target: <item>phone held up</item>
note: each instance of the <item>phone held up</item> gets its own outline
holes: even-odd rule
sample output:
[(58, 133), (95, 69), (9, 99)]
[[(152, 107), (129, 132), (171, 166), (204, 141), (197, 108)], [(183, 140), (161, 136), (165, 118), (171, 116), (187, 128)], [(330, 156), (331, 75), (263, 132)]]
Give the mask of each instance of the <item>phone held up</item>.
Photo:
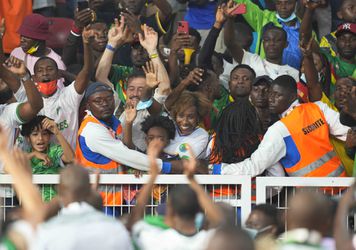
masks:
[(182, 33), (189, 34), (189, 23), (186, 21), (178, 21), (178, 25), (177, 30), (178, 33)]

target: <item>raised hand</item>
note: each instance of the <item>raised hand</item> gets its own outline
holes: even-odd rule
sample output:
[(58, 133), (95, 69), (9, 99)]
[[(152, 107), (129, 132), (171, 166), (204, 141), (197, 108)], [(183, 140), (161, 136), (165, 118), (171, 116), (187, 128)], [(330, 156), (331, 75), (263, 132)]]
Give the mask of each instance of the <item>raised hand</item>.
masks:
[(224, 2), (222, 5), (218, 6), (218, 8), (216, 14), (216, 18), (214, 26), (217, 28), (221, 28), (223, 24), (224, 24), (226, 20), (226, 15), (225, 17), (224, 10), (226, 5)]
[(185, 79), (183, 79), (181, 83), (187, 86), (194, 84), (199, 85), (202, 81), (202, 76), (204, 72), (204, 70), (200, 68), (196, 68), (192, 70)]
[(126, 43), (130, 42), (131, 39), (132, 41), (132, 37), (130, 35), (129, 28), (127, 27), (128, 25), (125, 26), (125, 17), (123, 16), (121, 16), (120, 23), (116, 17), (114, 23), (114, 24), (110, 29), (108, 33), (108, 42), (111, 46), (118, 47)]
[(181, 49), (183, 48), (187, 48), (191, 47), (191, 43), (189, 35), (184, 33), (176, 33), (172, 38), (172, 42), (170, 47), (171, 51), (172, 52), (176, 52)]
[(127, 9), (122, 12), (121, 13), (122, 16), (125, 17), (126, 23), (134, 33), (141, 33), (141, 25), (140, 21), (137, 16), (128, 10)]
[(95, 31), (89, 27), (91, 26), (89, 25), (85, 27), (82, 33), (82, 37), (84, 45), (85, 44), (91, 44), (94, 39), (95, 35)]
[(137, 113), (136, 109), (137, 103), (136, 103), (132, 101), (128, 100), (125, 106), (125, 122), (128, 123), (132, 124), (135, 119), (136, 119)]
[(237, 7), (240, 4), (236, 4), (233, 0), (229, 0), (229, 2), (221, 7), (223, 7), (224, 16), (228, 18), (231, 18), (236, 16), (238, 14), (233, 14), (233, 12)]
[(74, 18), (75, 26), (81, 30), (92, 22), (93, 15), (93, 11), (92, 10), (88, 8), (89, 9), (85, 9), (78, 12), (77, 10), (75, 13)]
[(152, 89), (157, 87), (158, 86), (160, 82), (158, 80), (158, 66), (151, 61), (147, 61), (145, 66), (142, 66), (143, 71), (145, 72), (146, 78), (146, 85), (150, 88)]
[(43, 129), (47, 129), (48, 130), (52, 133), (56, 135), (57, 134), (59, 133), (59, 130), (56, 123), (54, 122), (55, 121), (48, 118), (46, 118), (42, 121), (42, 125)]
[(308, 40), (310, 41), (306, 41), (304, 37), (305, 37), (304, 34), (301, 34), (301, 37), (299, 45), (300, 48), (304, 57), (308, 57), (312, 56), (312, 49), (313, 39), (312, 37)]
[(190, 146), (191, 145), (186, 145), (186, 147), (188, 151), (190, 156), (188, 159), (184, 160), (183, 161), (184, 174), (186, 175), (189, 180), (193, 179), (194, 177), (195, 171), (196, 173), (197, 163), (196, 158)]
[(19, 76), (19, 77), (23, 77), (27, 72), (26, 65), (25, 67), (24, 61), (21, 60), (13, 56), (11, 56), (4, 62), (3, 66), (13, 73)]
[(303, 5), (308, 9), (314, 10), (320, 7), (322, 7), (326, 5), (327, 4), (325, 0), (314, 1), (308, 0), (302, 0)]
[(139, 39), (141, 46), (145, 48), (149, 54), (157, 53), (158, 35), (158, 33), (154, 31), (154, 29), (144, 24), (143, 28), (144, 34), (144, 36), (143, 37), (141, 33), (137, 34), (139, 35)]

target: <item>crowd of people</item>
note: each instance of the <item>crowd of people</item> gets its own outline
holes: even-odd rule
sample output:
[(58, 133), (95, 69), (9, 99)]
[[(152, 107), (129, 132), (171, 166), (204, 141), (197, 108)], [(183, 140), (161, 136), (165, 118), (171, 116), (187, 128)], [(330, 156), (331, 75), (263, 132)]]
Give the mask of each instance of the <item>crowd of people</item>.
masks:
[[(265, 204), (254, 206), (243, 230), (234, 224), (239, 214), (226, 203), (213, 203), (212, 198), (239, 196), (239, 189), (226, 186), (206, 191), (194, 180), (196, 174), (227, 175), (313, 177), (351, 177), (356, 175), (356, 0), (123, 0), (55, 1), (23, 0), (23, 4), (0, 2), (0, 173), (13, 175), (16, 198), (6, 186), (0, 188), (3, 203), (21, 198), (21, 206), (8, 213), (2, 229), (0, 249), (239, 249), (355, 249), (356, 245), (347, 218), (356, 207), (355, 186), (343, 191), (344, 195), (338, 204), (328, 196), (330, 188), (324, 189), (324, 195), (317, 192), (300, 191), (288, 201), (289, 212), (284, 218), (274, 206)], [(143, 216), (147, 202), (156, 188), (154, 184), (158, 174), (185, 174), (189, 185), (177, 185), (172, 190), (158, 189), (153, 199), (166, 200), (163, 216)], [(89, 184), (89, 174), (148, 174), (148, 182), (135, 192), (122, 188)], [(31, 174), (61, 174), (58, 188), (45, 185), (39, 189), (32, 183)], [(136, 205), (124, 223), (119, 221), (116, 207), (127, 204)], [(204, 212), (204, 223), (197, 223), (200, 212)], [(254, 180), (250, 196), (254, 197)]]

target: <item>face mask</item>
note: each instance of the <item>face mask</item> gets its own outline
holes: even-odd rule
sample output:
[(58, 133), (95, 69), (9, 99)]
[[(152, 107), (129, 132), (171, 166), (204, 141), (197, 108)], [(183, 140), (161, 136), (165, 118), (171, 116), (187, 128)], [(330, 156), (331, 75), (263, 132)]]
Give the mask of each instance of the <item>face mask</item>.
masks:
[(272, 227), (272, 225), (269, 225), (259, 230), (256, 229), (246, 228), (245, 229), (252, 239), (254, 239), (260, 234), (266, 231)]
[(31, 55), (38, 51), (39, 46), (37, 42), (35, 45), (34, 45), (26, 51), (26, 53)]
[(202, 213), (198, 213), (197, 215), (196, 213), (195, 222), (195, 226), (197, 231), (198, 231), (203, 227), (204, 221), (204, 214)]
[(146, 101), (139, 101), (139, 102), (136, 107), (136, 110), (143, 110), (148, 108), (153, 104), (153, 100), (152, 98)]
[(282, 18), (277, 12), (276, 15), (277, 19), (281, 21), (286, 23), (291, 21), (297, 18), (296, 14), (294, 12), (287, 18)]
[(49, 96), (56, 92), (57, 88), (57, 80), (52, 80), (54, 81), (46, 82), (37, 82), (37, 88), (39, 92), (46, 96)]
[(0, 104), (3, 104), (7, 103), (8, 100), (12, 98), (13, 94), (14, 93), (10, 90), (12, 89), (7, 88), (3, 90), (0, 93)]

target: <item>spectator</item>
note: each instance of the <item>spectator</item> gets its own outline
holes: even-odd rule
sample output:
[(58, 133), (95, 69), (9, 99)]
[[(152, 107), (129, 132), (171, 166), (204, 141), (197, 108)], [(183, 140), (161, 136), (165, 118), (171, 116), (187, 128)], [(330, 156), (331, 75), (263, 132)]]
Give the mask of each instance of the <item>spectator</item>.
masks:
[[(43, 116), (37, 116), (29, 122), (23, 125), (22, 126), (21, 133), (28, 141), (31, 147), (27, 155), (30, 160), (33, 174), (58, 174), (61, 167), (64, 167), (64, 164), (72, 163), (74, 159), (74, 151), (59, 130), (55, 122)], [(50, 201), (56, 194), (55, 189), (49, 185), (44, 185), (41, 192), (44, 201)], [(50, 142), (52, 135), (54, 135), (59, 143), (58, 145)]]
[(51, 17), (55, 16), (55, 12), (56, 2), (55, 0), (34, 0), (33, 3), (33, 9), (34, 13), (40, 14), (47, 17)]
[(255, 108), (260, 121), (262, 125), (263, 131), (266, 132), (268, 128), (272, 123), (272, 118), (268, 108), (268, 95), (270, 84), (271, 86), (272, 79), (267, 76), (262, 76), (255, 78), (255, 79), (252, 84), (252, 88), (250, 94), (251, 103), (252, 103)]
[[(5, 65), (1, 61), (0, 64), (0, 122), (3, 131), (7, 131), (9, 139), (7, 143), (8, 148), (12, 148), (16, 137), (16, 129), (22, 124), (32, 120), (43, 107), (43, 102), (41, 97), (32, 80), (30, 75), (27, 71), (23, 61), (14, 58)], [(16, 99), (13, 93), (14, 89), (13, 88), (14, 85), (20, 85), (20, 81), (28, 98), (28, 100), (21, 103), (16, 101)], [(3, 166), (1, 163), (0, 167), (0, 171), (3, 172)], [(0, 54), (2, 54), (1, 50)]]
[[(247, 8), (247, 13), (243, 15), (248, 24), (257, 32), (257, 43), (255, 52), (263, 58), (267, 58), (267, 48), (261, 44), (266, 43), (263, 30), (268, 23), (273, 23), (275, 26), (280, 27), (285, 31), (286, 35), (286, 44), (285, 44), (280, 63), (282, 65), (286, 64), (298, 70), (300, 69), (302, 55), (298, 47), (299, 41), (299, 36), (300, 22), (295, 13), (295, 9), (297, 1), (295, 0), (279, 0), (275, 1), (276, 11), (262, 10), (255, 4), (248, 0), (235, 0), (239, 4), (246, 4)], [(273, 79), (275, 77), (269, 76)]]
[[(196, 181), (194, 177), (194, 173), (196, 169), (196, 160), (191, 154), (188, 161), (184, 163), (184, 170), (189, 182), (189, 186), (185, 185), (178, 186), (170, 190), (167, 204), (167, 212), (165, 216), (165, 220), (170, 228), (164, 229), (153, 226), (141, 220), (147, 202), (152, 191), (152, 188), (159, 172), (159, 168), (156, 162), (156, 158), (163, 147), (163, 142), (156, 140), (149, 145), (148, 152), (150, 163), (150, 167), (151, 173), (149, 181), (143, 188), (139, 194), (136, 207), (131, 213), (127, 227), (132, 233), (134, 241), (141, 249), (206, 249), (208, 241), (214, 230), (202, 230), (198, 232), (195, 226), (195, 216), (203, 206), (208, 219), (215, 228), (223, 222), (223, 216), (220, 209), (214, 204), (201, 186)], [(187, 147), (190, 153), (192, 154), (190, 147)]]
[(246, 222), (246, 226), (249, 230), (248, 231), (252, 234), (259, 237), (263, 235), (269, 235), (276, 239), (280, 231), (279, 214), (277, 208), (272, 205), (266, 204), (259, 204), (254, 207), (251, 212)]
[(192, 145), (192, 149), (197, 158), (201, 159), (205, 157), (205, 152), (208, 142), (209, 134), (202, 128), (198, 127), (199, 123), (207, 114), (211, 106), (209, 100), (204, 97), (201, 93), (185, 91), (180, 95), (178, 100), (173, 103), (171, 99), (176, 99), (174, 92), (168, 97), (165, 104), (176, 124), (176, 134), (174, 139), (169, 146), (165, 148), (165, 152), (172, 155), (179, 155), (180, 158), (184, 158), (188, 157), (186, 147), (187, 144)]
[[(84, 66), (70, 86), (58, 90), (57, 83), (59, 76), (59, 70), (55, 61), (48, 57), (41, 57), (36, 63), (34, 67), (35, 72), (34, 79), (45, 103), (44, 108), (40, 111), (40, 115), (44, 115), (54, 120), (65, 138), (70, 144), (72, 148), (75, 148), (76, 142), (76, 135), (78, 128), (78, 117), (79, 107), (84, 95), (84, 92), (89, 82), (89, 78), (93, 63), (92, 58), (92, 51), (90, 42), (92, 41), (93, 31), (91, 30), (86, 30), (83, 32), (84, 59)], [(16, 98), (20, 100), (26, 99), (26, 96), (21, 85), (15, 85), (14, 88)]]
[[(283, 51), (288, 46), (287, 35), (285, 30), (272, 24), (266, 25), (263, 30), (262, 35), (263, 46), (266, 53), (266, 59), (263, 59), (259, 56), (243, 50), (241, 46), (233, 40), (233, 21), (231, 16), (228, 16), (225, 26), (225, 43), (235, 62), (231, 65), (226, 65), (223, 75), (229, 75), (232, 68), (238, 63), (246, 64), (252, 67), (256, 71), (256, 76), (267, 75), (271, 78), (274, 79), (281, 75), (286, 74), (291, 75), (297, 82), (299, 79), (299, 73), (296, 69), (284, 64), (282, 61)], [(225, 9), (225, 13), (229, 12), (229, 9)]]
[[(346, 176), (344, 168), (335, 153), (329, 139), (329, 133), (342, 140), (346, 139), (347, 132), (349, 128), (341, 124), (339, 120), (339, 114), (320, 102), (300, 104), (297, 99), (297, 90), (295, 80), (290, 76), (286, 76), (277, 77), (272, 83), (269, 95), (269, 107), (271, 112), (280, 116), (281, 120), (275, 123), (269, 128), (257, 150), (247, 159), (239, 163), (218, 165), (214, 166), (213, 172), (218, 174), (249, 175), (256, 176), (272, 166), (282, 165), (289, 176), (321, 177), (325, 176), (342, 177)], [(321, 161), (319, 157), (323, 157)], [(297, 134), (301, 136), (296, 137)]]
[[(337, 12), (337, 16), (344, 22), (351, 23), (356, 23), (356, 4), (354, 0), (340, 0), (341, 4), (340, 8)], [(337, 52), (336, 37), (336, 30), (332, 32), (321, 38), (320, 44), (320, 48), (326, 51), (330, 54), (335, 57)], [(313, 12), (313, 8), (312, 10), (309, 12)]]
[(51, 48), (46, 47), (46, 41), (49, 37), (49, 23), (48, 19), (41, 15), (37, 14), (31, 14), (26, 16), (23, 22), (18, 31), (20, 35), (21, 39), (21, 46), (14, 49), (11, 53), (11, 55), (25, 62), (25, 65), (29, 70), (32, 76), (34, 73), (34, 66), (37, 61), (40, 57), (46, 56), (52, 58), (57, 64), (59, 69), (63, 70), (67, 69), (60, 56), (54, 52)]

